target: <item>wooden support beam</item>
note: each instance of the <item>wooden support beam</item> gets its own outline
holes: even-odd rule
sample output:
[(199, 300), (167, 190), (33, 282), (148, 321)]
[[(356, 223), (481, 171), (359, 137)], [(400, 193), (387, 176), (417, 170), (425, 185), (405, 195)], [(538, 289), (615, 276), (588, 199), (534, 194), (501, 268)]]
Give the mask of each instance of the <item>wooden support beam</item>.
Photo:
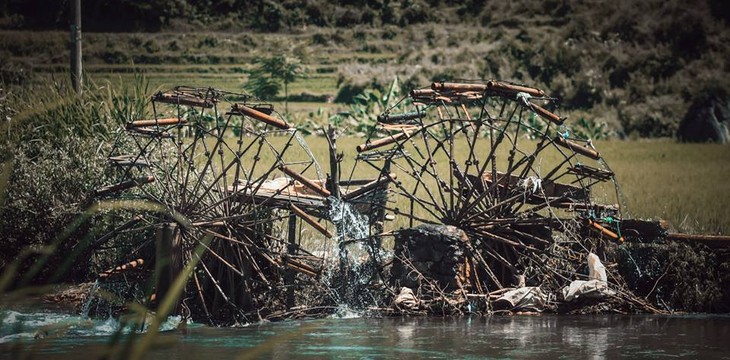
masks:
[(342, 196), (343, 199), (348, 200), (355, 198), (389, 183), (393, 181), (397, 178), (397, 175), (393, 173), (390, 173), (389, 176), (382, 176), (358, 188), (353, 191)]
[(284, 173), (293, 178), (322, 196), (327, 197), (331, 196), (331, 192), (325, 188), (315, 183), (311, 180), (306, 178), (302, 175), (295, 171), (283, 165), (279, 166), (279, 168)]
[[(167, 223), (157, 228), (155, 247), (156, 251), (155, 270), (155, 285), (158, 302), (167, 297), (170, 288), (183, 269), (183, 261), (181, 249), (181, 242), (180, 231), (175, 223)], [(171, 314), (175, 314), (180, 300), (178, 299)]]
[(313, 217), (309, 215), (303, 210), (295, 205), (292, 204), (290, 207), (291, 211), (293, 212), (303, 220), (313, 227), (318, 231), (328, 238), (332, 238), (334, 235), (329, 231)]

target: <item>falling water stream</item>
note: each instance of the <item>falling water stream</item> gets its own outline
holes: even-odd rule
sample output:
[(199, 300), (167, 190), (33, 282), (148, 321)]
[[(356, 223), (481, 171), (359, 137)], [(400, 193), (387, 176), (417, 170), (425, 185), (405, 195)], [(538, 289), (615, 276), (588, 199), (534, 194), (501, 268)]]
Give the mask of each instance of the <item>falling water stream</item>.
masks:
[(366, 307), (376, 305), (376, 300), (369, 289), (373, 282), (377, 280), (377, 268), (376, 263), (383, 255), (379, 246), (375, 246), (371, 242), (368, 217), (354, 209), (350, 203), (331, 197), (329, 201), (330, 205), (329, 215), (331, 220), (337, 228), (337, 235), (329, 251), (330, 255), (337, 259), (334, 265), (329, 268), (329, 273), (324, 280), (332, 291), (331, 295), (339, 306), (335, 317), (358, 317)]

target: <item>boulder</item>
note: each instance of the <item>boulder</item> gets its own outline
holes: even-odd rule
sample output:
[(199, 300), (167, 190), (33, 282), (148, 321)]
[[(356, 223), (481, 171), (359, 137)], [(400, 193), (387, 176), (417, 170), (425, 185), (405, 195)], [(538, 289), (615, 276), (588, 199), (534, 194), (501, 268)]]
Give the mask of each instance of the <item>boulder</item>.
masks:
[(465, 283), (468, 269), (466, 265), (465, 248), (468, 237), (462, 230), (453, 226), (424, 224), (416, 227), (399, 231), (395, 241), (393, 266), (391, 270), (392, 281), (395, 285), (413, 288), (419, 287), (423, 279), (419, 279), (419, 275), (434, 283), (442, 289), (449, 291), (458, 289)]
[(684, 142), (711, 142), (726, 143), (730, 142), (730, 96), (724, 88), (714, 87), (705, 89), (697, 95), (681, 122), (678, 129), (677, 135), (680, 140)]

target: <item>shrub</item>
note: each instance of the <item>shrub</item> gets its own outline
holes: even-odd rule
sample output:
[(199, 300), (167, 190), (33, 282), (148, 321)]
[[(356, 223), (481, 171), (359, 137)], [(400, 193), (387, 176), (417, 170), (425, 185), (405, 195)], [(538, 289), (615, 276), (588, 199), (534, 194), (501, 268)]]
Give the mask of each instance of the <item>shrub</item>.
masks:
[[(100, 150), (107, 146), (92, 138), (83, 138), (76, 135), (69, 135), (61, 139), (40, 139), (24, 142), (12, 152), (13, 160), (5, 163), (11, 170), (4, 206), (0, 210), (0, 233), (4, 234), (3, 247), (0, 263), (7, 264), (27, 247), (36, 248), (49, 244), (88, 206), (86, 199), (92, 191), (103, 183), (106, 163)], [(66, 241), (61, 243), (55, 254), (44, 269), (34, 281), (46, 282), (53, 275), (65, 258), (85, 236), (83, 227)], [(74, 270), (66, 275), (71, 278), (85, 278), (88, 263), (81, 261), (71, 268)], [(20, 273), (24, 273), (34, 262), (32, 258), (23, 263)]]
[(684, 103), (676, 101), (674, 97), (666, 95), (648, 97), (644, 102), (627, 105), (619, 108), (619, 119), (626, 134), (632, 135), (637, 135), (641, 137), (673, 137), (677, 131), (679, 116), (681, 116)]
[[(24, 250), (30, 249), (38, 255), (43, 246), (54, 242), (89, 204), (88, 197), (92, 190), (108, 182), (105, 172), (113, 131), (123, 123), (144, 117), (149, 90), (145, 79), (139, 76), (133, 86), (101, 87), (92, 83), (86, 86), (81, 97), (62, 86), (43, 87), (21, 91), (12, 98), (10, 117), (1, 142), (0, 155), (2, 173), (0, 185), (0, 232), (3, 236), (0, 245), (3, 249), (0, 255), (0, 267), (4, 267)], [(59, 244), (53, 256), (34, 281), (86, 279), (87, 261), (79, 261), (65, 277), (58, 277), (59, 269), (76, 245), (87, 239), (91, 229), (88, 224), (77, 228)], [(35, 258), (29, 258), (23, 264), (18, 274), (23, 274), (34, 262)]]

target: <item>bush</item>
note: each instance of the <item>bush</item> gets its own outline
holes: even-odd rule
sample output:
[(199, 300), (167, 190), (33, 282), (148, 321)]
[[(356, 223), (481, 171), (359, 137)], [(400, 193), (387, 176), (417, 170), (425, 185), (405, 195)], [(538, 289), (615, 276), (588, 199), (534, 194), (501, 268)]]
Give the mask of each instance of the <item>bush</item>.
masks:
[(728, 268), (730, 262), (724, 261), (710, 249), (703, 245), (690, 244), (669, 241), (644, 244), (633, 244), (618, 252), (619, 271), (634, 291), (652, 301), (669, 309), (697, 312), (726, 312), (730, 310), (726, 301), (730, 294), (729, 277), (719, 270)]
[(683, 102), (678, 102), (672, 96), (664, 95), (663, 96), (649, 97), (644, 102), (632, 104), (619, 108), (619, 119), (626, 134), (642, 137), (673, 137), (676, 133), (680, 116), (684, 107)]
[(366, 87), (366, 84), (359, 84), (348, 83), (341, 85), (334, 99), (334, 102), (339, 103), (345, 103), (350, 104), (354, 103), (354, 99), (359, 95), (363, 93)]
[(34, 279), (36, 283), (48, 280), (60, 281), (72, 279), (86, 279), (87, 259), (74, 264), (72, 271), (62, 277), (59, 269), (79, 243), (87, 239), (91, 229), (88, 224), (75, 228), (72, 234), (65, 234), (70, 223), (88, 207), (90, 191), (108, 182), (105, 172), (113, 131), (124, 123), (144, 117), (149, 89), (144, 78), (138, 77), (133, 86), (122, 85), (113, 90), (110, 84), (102, 88), (94, 84), (86, 85), (82, 97), (61, 86), (27, 88), (14, 94), (8, 106), (12, 107), (0, 148), (0, 203), (0, 245), (3, 249), (0, 255), (0, 267), (5, 267), (22, 252), (29, 249), (37, 255), (22, 263), (18, 274), (23, 274), (37, 259), (43, 246), (52, 244), (64, 234), (64, 241), (58, 244), (53, 256)]
[[(85, 210), (88, 204), (86, 200), (90, 193), (105, 182), (104, 171), (107, 165), (102, 150), (107, 145), (100, 144), (98, 139), (70, 135), (62, 139), (40, 139), (23, 143), (12, 152), (14, 160), (4, 163), (11, 173), (6, 191), (5, 203), (0, 212), (0, 233), (4, 234), (0, 264), (6, 265), (13, 260), (20, 252), (28, 247), (38, 249), (53, 242), (79, 214)], [(46, 282), (54, 275), (64, 259), (85, 236), (85, 228), (81, 228), (72, 236), (62, 243), (34, 282)], [(86, 277), (88, 262), (80, 261), (72, 267), (73, 271), (56, 280)], [(23, 263), (19, 272), (23, 274), (35, 262), (33, 257)]]

